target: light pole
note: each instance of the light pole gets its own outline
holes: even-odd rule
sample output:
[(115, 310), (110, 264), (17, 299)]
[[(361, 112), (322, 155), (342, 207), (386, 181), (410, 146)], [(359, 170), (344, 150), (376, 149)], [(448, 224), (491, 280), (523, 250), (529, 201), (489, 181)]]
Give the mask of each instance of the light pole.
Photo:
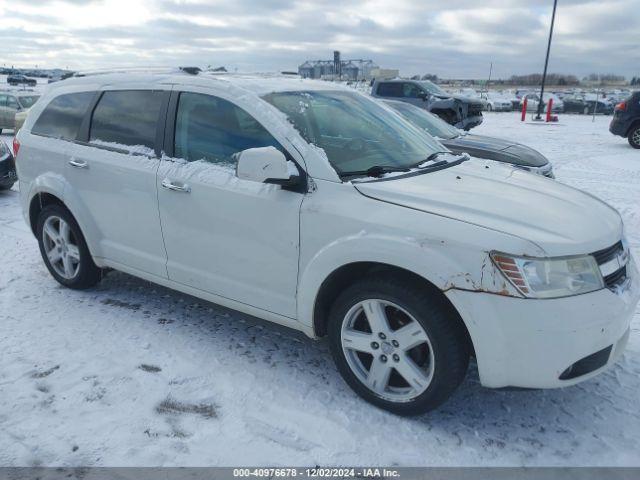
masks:
[(557, 0), (554, 0), (550, 29), (549, 34), (548, 43), (545, 62), (542, 80), (541, 88), (540, 97), (537, 110), (536, 120), (541, 120), (541, 115), (544, 105), (544, 96), (543, 98), (545, 84), (550, 51), (551, 44), (554, 26), (555, 17), (557, 5)]

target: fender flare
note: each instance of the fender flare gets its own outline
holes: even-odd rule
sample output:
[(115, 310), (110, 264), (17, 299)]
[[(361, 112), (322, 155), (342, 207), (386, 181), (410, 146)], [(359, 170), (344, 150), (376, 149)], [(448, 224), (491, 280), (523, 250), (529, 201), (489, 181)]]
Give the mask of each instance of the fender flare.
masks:
[(454, 263), (452, 255), (446, 255), (445, 251), (423, 245), (411, 238), (401, 238), (380, 234), (368, 234), (362, 233), (342, 238), (330, 243), (320, 250), (306, 264), (300, 273), (298, 287), (298, 320), (307, 327), (313, 328), (315, 305), (323, 283), (332, 273), (344, 266), (361, 262), (368, 262), (388, 265), (412, 272), (443, 291), (450, 287), (448, 280), (458, 272), (464, 271), (463, 267)]
[(98, 239), (99, 229), (90, 213), (84, 204), (80, 199), (74, 189), (70, 188), (68, 182), (64, 176), (50, 172), (39, 176), (33, 181), (28, 197), (28, 203), (25, 210), (30, 216), (30, 207), (35, 197), (43, 193), (49, 194), (58, 198), (71, 213), (77, 222), (85, 238), (89, 251), (94, 259), (102, 256)]

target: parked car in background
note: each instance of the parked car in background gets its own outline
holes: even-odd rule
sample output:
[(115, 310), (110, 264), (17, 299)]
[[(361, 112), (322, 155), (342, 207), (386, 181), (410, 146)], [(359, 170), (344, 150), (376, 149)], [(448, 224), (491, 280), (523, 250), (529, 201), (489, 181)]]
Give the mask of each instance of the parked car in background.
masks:
[[(549, 100), (552, 99), (552, 113), (560, 113), (564, 112), (564, 102), (554, 94), (544, 92), (544, 104), (541, 112), (547, 112)], [(522, 110), (525, 97), (527, 100), (527, 112), (537, 112), (540, 97), (538, 93), (526, 93), (521, 99), (519, 108), (520, 112)]]
[(454, 153), (461, 153), (465, 152), (474, 157), (496, 161), (508, 164), (518, 168), (551, 178), (555, 178), (552, 165), (546, 157), (530, 147), (510, 141), (497, 138), (467, 133), (457, 129), (443, 121), (438, 117), (424, 110), (403, 102), (385, 100), (384, 102), (398, 112), (406, 119), (440, 141), (446, 147)]
[(564, 109), (566, 113), (592, 114), (596, 113), (608, 115), (613, 113), (615, 105), (608, 99), (592, 93), (586, 94), (581, 93), (565, 97), (564, 102), (565, 107)]
[(628, 98), (622, 102), (616, 105), (613, 117), (611, 121), (609, 129), (612, 134), (619, 136), (626, 137), (630, 145), (636, 149), (640, 149), (640, 91), (636, 91)]
[(40, 95), (30, 91), (0, 91), (0, 134), (5, 129), (16, 130), (16, 114), (24, 112), (32, 107), (40, 96)]
[(32, 78), (27, 77), (26, 75), (9, 75), (7, 78), (7, 83), (12, 86), (24, 85), (26, 86), (35, 87), (37, 84), (37, 80)]
[(14, 158), (11, 149), (4, 141), (0, 140), (0, 190), (9, 190), (17, 180)]
[(557, 182), (502, 165), (490, 167), (444, 149), (440, 143), (373, 98), (329, 82), (271, 77), (174, 73), (138, 74), (85, 75), (50, 86), (17, 134), (15, 146), (23, 214), (38, 241), (44, 264), (57, 283), (76, 290), (91, 287), (102, 279), (102, 269), (111, 268), (320, 337), (326, 336), (339, 372), (354, 391), (373, 404), (401, 415), (419, 414), (441, 405), (464, 380), (472, 353), (483, 386), (550, 388), (572, 385), (601, 373), (622, 357), (640, 294), (640, 274), (627, 246), (622, 219), (613, 208), (592, 196)]
[(492, 111), (503, 112), (512, 110), (512, 103), (510, 98), (501, 93), (497, 92), (489, 92), (482, 94), (482, 96), (486, 111)]
[(436, 114), (446, 122), (464, 130), (468, 130), (482, 123), (483, 119), (482, 113), (483, 105), (479, 99), (474, 99), (463, 96), (447, 93), (437, 85), (429, 81), (406, 80), (397, 79), (391, 80), (375, 81), (372, 90), (372, 97), (391, 99), (406, 102)]

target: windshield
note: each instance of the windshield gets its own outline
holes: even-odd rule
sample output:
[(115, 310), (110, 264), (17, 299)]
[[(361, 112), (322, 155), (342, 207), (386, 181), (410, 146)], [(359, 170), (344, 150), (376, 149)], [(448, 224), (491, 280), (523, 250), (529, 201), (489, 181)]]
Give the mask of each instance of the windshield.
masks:
[(447, 151), (441, 144), (399, 116), (394, 114), (375, 101), (355, 92), (331, 91), (297, 91), (268, 94), (263, 98), (285, 114), (306, 141), (323, 149), (333, 167), (341, 176), (366, 171), (375, 167), (409, 169), (423, 162), (434, 153)]
[(425, 130), (432, 136), (443, 139), (451, 139), (459, 137), (461, 133), (456, 128), (448, 124), (435, 115), (420, 108), (404, 102), (389, 102), (388, 105), (399, 112), (404, 118), (420, 128)]
[(26, 109), (31, 107), (38, 100), (39, 96), (34, 95), (32, 96), (19, 96), (18, 99), (22, 107)]
[(448, 94), (442, 89), (437, 85), (430, 81), (426, 80), (425, 81), (421, 81), (419, 82), (422, 87), (430, 93), (435, 95), (444, 96), (451, 96)]

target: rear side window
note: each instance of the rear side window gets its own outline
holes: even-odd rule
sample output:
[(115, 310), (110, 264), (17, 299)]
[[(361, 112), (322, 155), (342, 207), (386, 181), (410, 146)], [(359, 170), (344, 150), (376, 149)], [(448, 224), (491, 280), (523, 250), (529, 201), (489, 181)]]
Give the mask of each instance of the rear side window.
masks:
[(403, 97), (403, 84), (400, 82), (389, 82), (387, 83), (381, 83), (378, 85), (377, 94), (381, 96), (390, 97)]
[(82, 92), (80, 93), (65, 94), (54, 98), (44, 110), (35, 123), (32, 129), (33, 134), (49, 136), (69, 140), (75, 140), (84, 117), (94, 96), (94, 92)]
[(90, 141), (115, 146), (121, 145), (130, 146), (142, 146), (153, 149), (155, 144), (156, 131), (159, 115), (163, 101), (164, 91), (151, 91), (138, 90), (134, 91), (105, 91), (93, 112), (90, 131)]
[(208, 95), (192, 93), (181, 93), (176, 116), (175, 139), (175, 156), (190, 161), (204, 160), (210, 162), (231, 165), (235, 164), (234, 154), (247, 149), (270, 146), (282, 149), (276, 139), (254, 118), (241, 108), (226, 100)]

